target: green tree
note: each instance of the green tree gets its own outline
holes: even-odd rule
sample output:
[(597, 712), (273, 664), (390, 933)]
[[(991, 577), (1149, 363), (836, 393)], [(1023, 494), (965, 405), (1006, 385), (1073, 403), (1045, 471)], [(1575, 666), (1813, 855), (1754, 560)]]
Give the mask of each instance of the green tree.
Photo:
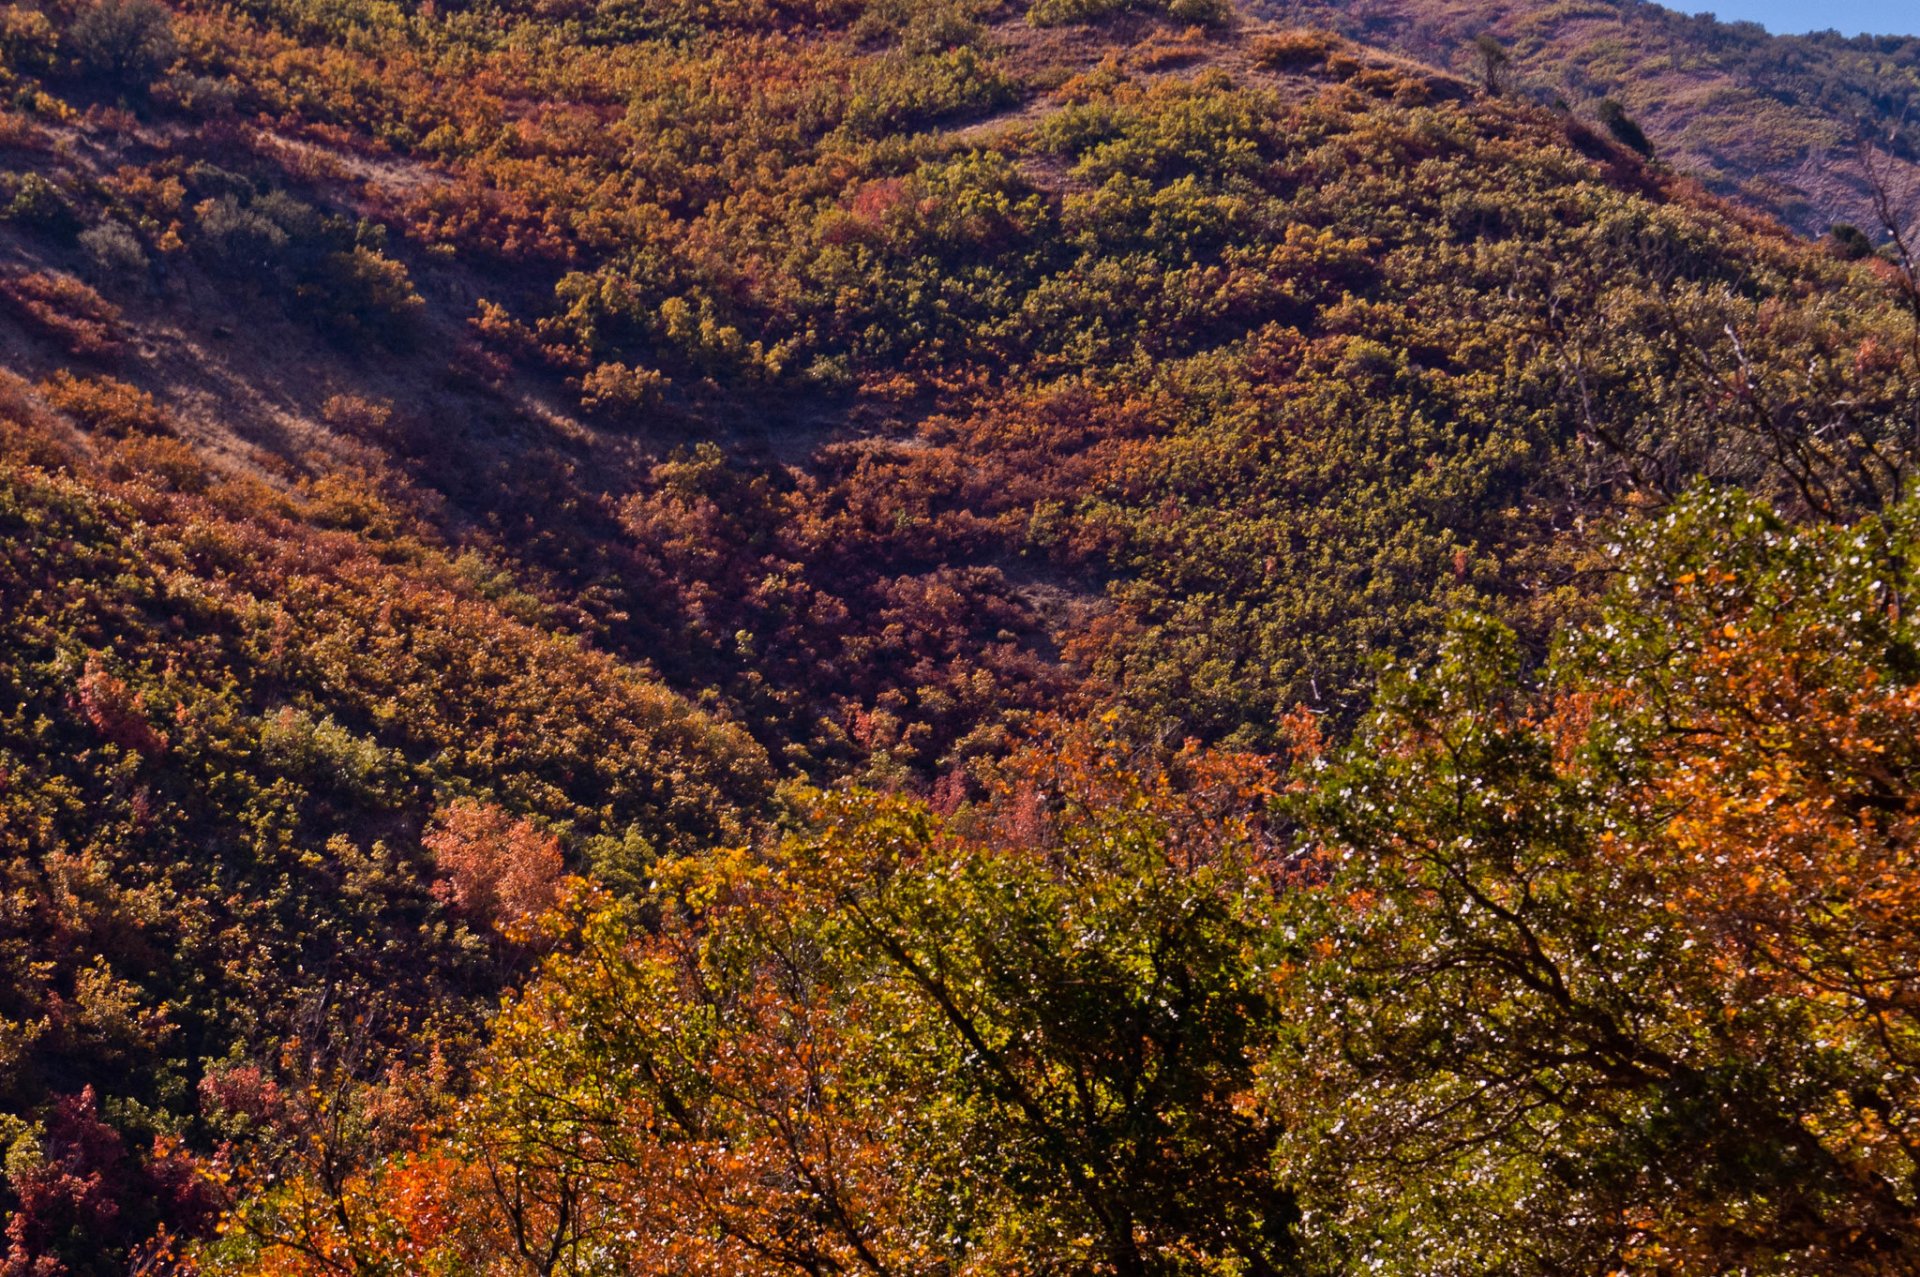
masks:
[(1511, 84), (1512, 68), (1512, 55), (1504, 44), (1492, 33), (1481, 33), (1471, 44), (1469, 53), (1483, 89), (1490, 96), (1501, 96)]
[(69, 31), (68, 41), (83, 71), (122, 91), (142, 92), (173, 63), (179, 51), (169, 11), (156, 0), (99, 0), (80, 14)]
[(1607, 98), (1601, 101), (1597, 109), (1598, 117), (1617, 141), (1644, 156), (1651, 158), (1654, 153), (1654, 146), (1639, 124), (1628, 115), (1623, 105), (1617, 99)]

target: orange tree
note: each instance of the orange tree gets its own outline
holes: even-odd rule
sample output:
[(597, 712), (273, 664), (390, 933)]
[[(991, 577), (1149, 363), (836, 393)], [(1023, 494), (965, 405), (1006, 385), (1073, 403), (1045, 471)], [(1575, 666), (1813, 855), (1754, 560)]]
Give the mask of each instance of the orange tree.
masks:
[(1304, 1186), (1309, 1244), (1328, 1265), (1394, 1272), (1896, 1273), (1920, 1263), (1920, 978), (1917, 957), (1920, 670), (1908, 600), (1920, 510), (1909, 504), (1852, 528), (1788, 529), (1756, 502), (1726, 495), (1689, 499), (1645, 534), (1597, 623), (1567, 643), (1541, 691), (1522, 687), (1506, 634), (1467, 626), (1438, 661), (1400, 676), (1372, 730), (1345, 763), (1324, 770), (1303, 802), (1334, 886), (1314, 897), (1321, 933), (1296, 985), (1297, 1038), (1271, 1094), (1293, 1123), (1285, 1163)]

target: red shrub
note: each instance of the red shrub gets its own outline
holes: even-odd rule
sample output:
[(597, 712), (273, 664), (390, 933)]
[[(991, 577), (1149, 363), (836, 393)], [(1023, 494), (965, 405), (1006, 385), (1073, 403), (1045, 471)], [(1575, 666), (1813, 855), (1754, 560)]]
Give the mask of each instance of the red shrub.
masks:
[(116, 353), (120, 344), (115, 331), (121, 313), (89, 286), (71, 276), (46, 272), (13, 272), (0, 276), (0, 295), (31, 328), (59, 344), (71, 356), (99, 357)]
[(447, 876), (438, 887), (464, 915), (499, 930), (544, 911), (555, 903), (564, 866), (558, 839), (525, 819), (516, 819), (494, 805), (463, 799), (442, 812), (423, 841)]
[(149, 757), (164, 753), (168, 744), (167, 738), (152, 727), (146, 716), (144, 700), (123, 681), (107, 671), (97, 656), (90, 656), (76, 690), (76, 702), (96, 731), (109, 742)]

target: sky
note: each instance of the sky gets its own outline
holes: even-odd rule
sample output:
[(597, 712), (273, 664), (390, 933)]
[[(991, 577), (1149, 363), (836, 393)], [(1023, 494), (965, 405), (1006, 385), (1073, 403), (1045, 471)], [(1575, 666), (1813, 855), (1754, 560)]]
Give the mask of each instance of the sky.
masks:
[(1724, 21), (1757, 21), (1775, 34), (1794, 34), (1833, 28), (1845, 34), (1920, 34), (1920, 0), (1711, 0), (1666, 0), (1669, 7), (1688, 12), (1711, 12)]

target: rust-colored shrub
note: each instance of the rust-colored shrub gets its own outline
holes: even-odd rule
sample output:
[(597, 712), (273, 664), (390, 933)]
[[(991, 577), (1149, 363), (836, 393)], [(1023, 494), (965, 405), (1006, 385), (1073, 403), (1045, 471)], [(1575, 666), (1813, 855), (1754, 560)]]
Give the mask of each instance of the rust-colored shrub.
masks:
[(4, 300), (30, 328), (60, 345), (70, 356), (101, 357), (116, 353), (120, 346), (116, 331), (121, 312), (85, 283), (69, 275), (50, 272), (14, 272), (0, 276), (0, 299)]
[(127, 383), (108, 377), (92, 378), (80, 377), (63, 368), (38, 385), (39, 393), (52, 407), (72, 418), (85, 428), (117, 439), (139, 435), (162, 436), (174, 434), (169, 416), (147, 393)]
[(472, 921), (499, 930), (543, 912), (556, 902), (564, 865), (558, 839), (524, 818), (517, 819), (493, 804), (461, 799), (442, 811), (423, 840), (446, 877), (437, 889)]
[(164, 753), (168, 744), (167, 738), (153, 728), (147, 718), (144, 698), (106, 668), (99, 655), (88, 656), (74, 698), (94, 729), (107, 741), (151, 758)]
[(1299, 70), (1323, 64), (1340, 43), (1338, 38), (1326, 32), (1310, 30), (1292, 30), (1262, 38), (1253, 44), (1252, 53), (1256, 65), (1269, 70)]

